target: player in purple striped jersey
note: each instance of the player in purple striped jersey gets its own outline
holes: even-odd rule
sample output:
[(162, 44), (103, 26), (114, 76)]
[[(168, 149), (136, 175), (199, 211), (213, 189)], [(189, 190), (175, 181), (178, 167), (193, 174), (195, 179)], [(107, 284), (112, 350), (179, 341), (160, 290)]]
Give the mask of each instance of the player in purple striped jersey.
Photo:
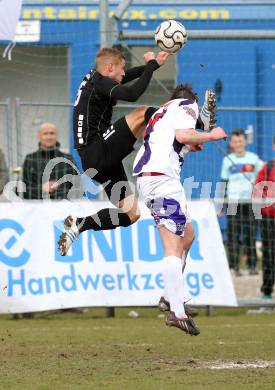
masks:
[(163, 299), (170, 308), (170, 313), (165, 320), (167, 325), (176, 327), (191, 335), (197, 335), (201, 332), (185, 309), (182, 273), (185, 267), (186, 257), (194, 239), (194, 231), (188, 211), (184, 190), (180, 181), (180, 172), (184, 157), (187, 152), (201, 150), (205, 142), (226, 139), (226, 134), (222, 128), (216, 127), (209, 132), (200, 132), (195, 130), (199, 114), (199, 110), (197, 102), (197, 96), (193, 91), (191, 86), (187, 84), (181, 84), (175, 90), (170, 101), (159, 108), (151, 117), (145, 131), (144, 144), (137, 153), (133, 169), (133, 175), (137, 177), (137, 188), (140, 196), (150, 210), (156, 222), (164, 249), (164, 272), (165, 290)]

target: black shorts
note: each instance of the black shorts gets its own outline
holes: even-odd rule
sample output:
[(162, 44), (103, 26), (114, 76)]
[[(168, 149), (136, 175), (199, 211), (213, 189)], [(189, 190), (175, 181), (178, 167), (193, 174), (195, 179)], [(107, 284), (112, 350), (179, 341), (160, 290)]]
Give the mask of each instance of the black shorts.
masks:
[(103, 185), (106, 193), (111, 202), (115, 204), (119, 201), (132, 194), (122, 162), (122, 160), (134, 150), (133, 146), (136, 141), (135, 137), (129, 128), (124, 116), (114, 123), (103, 135), (99, 140), (93, 142), (78, 150), (81, 160), (83, 168), (87, 175), (98, 182)]

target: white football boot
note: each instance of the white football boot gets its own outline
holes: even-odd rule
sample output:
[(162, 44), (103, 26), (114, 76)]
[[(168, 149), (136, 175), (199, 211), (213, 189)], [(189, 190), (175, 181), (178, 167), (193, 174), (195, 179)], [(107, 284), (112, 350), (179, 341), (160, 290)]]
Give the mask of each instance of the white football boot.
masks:
[(58, 246), (59, 252), (61, 256), (65, 256), (68, 253), (69, 249), (74, 241), (77, 240), (78, 237), (80, 233), (76, 224), (76, 218), (72, 217), (73, 216), (68, 216), (64, 221), (64, 232), (62, 233), (58, 242)]
[(210, 89), (207, 89), (205, 93), (205, 99), (199, 115), (204, 127), (203, 130), (205, 131), (209, 131), (215, 127), (216, 127), (216, 109), (217, 111), (216, 102), (216, 97), (215, 92)]

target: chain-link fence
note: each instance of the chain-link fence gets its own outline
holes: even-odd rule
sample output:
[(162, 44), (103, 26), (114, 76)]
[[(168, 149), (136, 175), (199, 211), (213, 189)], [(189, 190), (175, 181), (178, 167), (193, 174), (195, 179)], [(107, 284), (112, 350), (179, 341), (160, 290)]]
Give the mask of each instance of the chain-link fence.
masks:
[[(37, 134), (42, 122), (51, 122), (55, 124), (62, 150), (69, 153), (70, 147), (72, 104), (63, 103), (39, 103), (27, 102), (16, 98), (14, 102), (10, 100), (0, 103), (0, 116), (1, 120), (0, 133), (2, 140), (2, 147), (9, 165), (22, 165), (25, 155), (36, 150), (38, 143)], [(272, 139), (275, 134), (275, 108), (245, 107), (220, 107), (218, 111), (218, 124), (224, 128), (228, 134), (233, 129), (242, 128), (247, 135), (248, 150), (258, 154), (263, 161), (268, 160), (272, 157)], [(220, 179), (222, 159), (230, 152), (228, 143), (211, 144), (207, 145), (205, 153), (195, 154), (190, 154), (185, 162), (182, 178), (193, 176), (197, 182), (212, 182), (211, 196), (215, 196), (215, 183)], [(115, 106), (113, 120), (116, 120), (138, 106), (137, 104), (124, 104)], [(205, 194), (200, 186), (198, 190), (194, 189), (193, 196), (205, 198)], [(131, 169), (131, 163), (126, 162), (127, 166)], [(137, 141), (138, 148), (142, 141)], [(132, 161), (133, 155), (128, 160)]]

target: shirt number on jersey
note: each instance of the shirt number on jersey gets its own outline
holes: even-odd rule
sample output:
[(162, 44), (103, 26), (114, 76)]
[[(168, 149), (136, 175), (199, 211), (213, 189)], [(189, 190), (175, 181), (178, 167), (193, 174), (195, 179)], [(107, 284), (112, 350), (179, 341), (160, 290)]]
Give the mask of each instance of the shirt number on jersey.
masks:
[(80, 100), (81, 95), (82, 93), (82, 89), (87, 83), (91, 78), (91, 75), (95, 73), (91, 70), (92, 73), (88, 73), (85, 77), (83, 81), (81, 83), (78, 90), (76, 98), (74, 104), (74, 106), (77, 106)]

